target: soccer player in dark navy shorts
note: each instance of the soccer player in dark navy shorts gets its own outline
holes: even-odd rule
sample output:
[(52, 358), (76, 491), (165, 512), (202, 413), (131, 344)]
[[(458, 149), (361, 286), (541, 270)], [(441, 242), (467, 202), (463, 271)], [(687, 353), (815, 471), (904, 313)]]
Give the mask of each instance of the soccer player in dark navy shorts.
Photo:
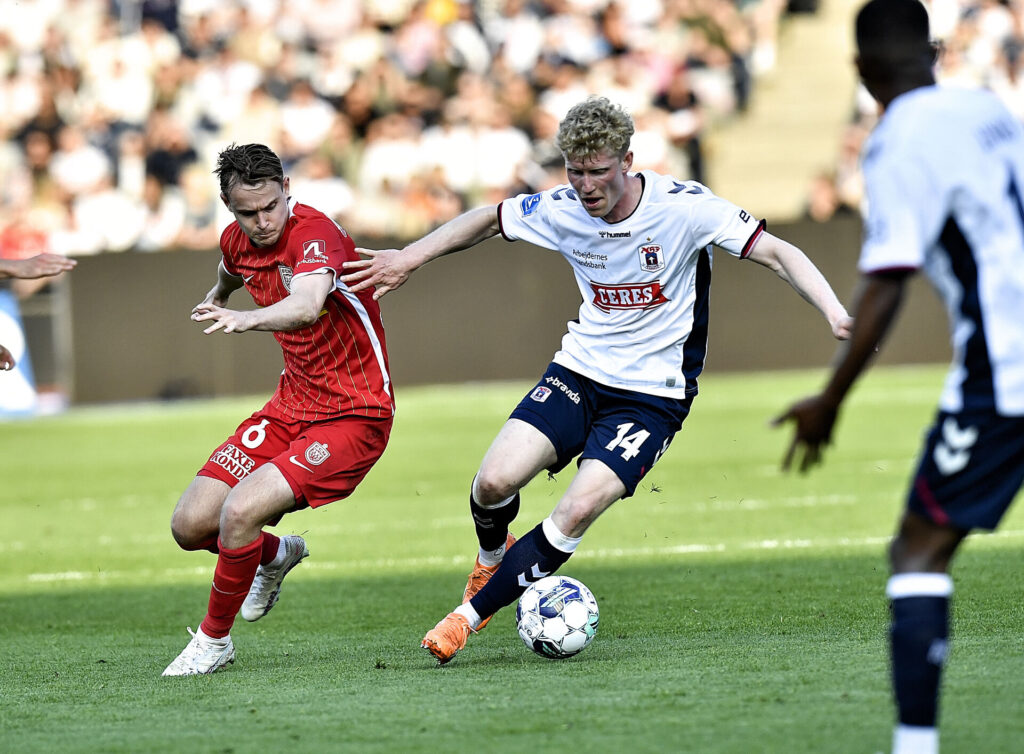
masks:
[(893, 754), (937, 754), (939, 747), (937, 720), (940, 679), (949, 644), (950, 562), (964, 537), (973, 529), (992, 529), (999, 523), (1024, 478), (1024, 129), (995, 95), (988, 91), (936, 86), (933, 69), (938, 49), (931, 43), (927, 10), (918, 0), (870, 0), (856, 16), (857, 68), (866, 88), (885, 110), (864, 148), (863, 165), (868, 204), (860, 263), (862, 283), (851, 341), (822, 393), (794, 404), (777, 421), (795, 421), (796, 432), (782, 465), (786, 468), (802, 449), (801, 470), (820, 461), (821, 446), (829, 442), (840, 404), (894, 322), (909, 276), (924, 270), (949, 312), (954, 357), (939, 403), (939, 413), (928, 436), (890, 554), (891, 573), (886, 590), (891, 603), (892, 678), (897, 710)]
[[(343, 279), (355, 292), (373, 286), (378, 297), (400, 286), (416, 268), (436, 257), (466, 248), (497, 234), (557, 252), (571, 265), (582, 303), (544, 377), (518, 406), (490, 446), (471, 485), (470, 506), (480, 548), (463, 594), (463, 602), (428, 632), (421, 643), (441, 664), (450, 661), (499, 609), (516, 601), (529, 584), (555, 571), (571, 557), (589, 526), (611, 505), (630, 494), (667, 448), (689, 411), (706, 355), (713, 246), (734, 258), (751, 260), (776, 272), (819, 311), (836, 338), (846, 338), (852, 321), (823, 276), (799, 249), (765, 231), (765, 223), (700, 184), (649, 171), (633, 172), (630, 140), (635, 128), (629, 114), (606, 99), (595, 96), (571, 108), (559, 127), (558, 144), (565, 159), (568, 183), (539, 193), (516, 196), (497, 205), (470, 210), (401, 250), (361, 250), (370, 259), (346, 264)], [(548, 517), (517, 541), (508, 530), (519, 510), (520, 490), (542, 471), (562, 469), (576, 456), (580, 459), (570, 484)]]
[(546, 436), (554, 448), (558, 460), (547, 469), (553, 474), (562, 470), (575, 458), (600, 460), (616, 474), (626, 488), (625, 497), (632, 496), (640, 482), (666, 450), (688, 414), (694, 395), (680, 399), (659, 397), (605, 386), (552, 362), (536, 386), (519, 404), (509, 417), (532, 425)]

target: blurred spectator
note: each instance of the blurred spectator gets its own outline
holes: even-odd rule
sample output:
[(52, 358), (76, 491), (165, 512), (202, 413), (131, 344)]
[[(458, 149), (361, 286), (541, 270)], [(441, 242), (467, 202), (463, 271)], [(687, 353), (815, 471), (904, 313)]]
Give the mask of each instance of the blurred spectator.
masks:
[[(1024, 0), (924, 0), (929, 10), (932, 33), (941, 47), (935, 71), (939, 86), (987, 87), (996, 92), (1019, 119), (1024, 120), (1024, 20)], [(859, 158), (863, 143), (878, 120), (877, 106), (861, 85), (857, 92), (851, 122), (842, 135), (834, 169), (824, 171), (816, 177), (809, 191), (808, 214), (818, 220), (827, 220), (831, 216), (824, 210), (831, 203), (824, 198), (830, 195), (833, 212), (862, 208), (863, 197)], [(826, 180), (832, 180), (831, 188), (824, 185)]]
[[(299, 189), (319, 196), (313, 203), (345, 216), (361, 235), (418, 235), (475, 203), (564, 181), (563, 161), (553, 142), (554, 128), (570, 106), (596, 92), (625, 105), (637, 118), (636, 164), (704, 180), (703, 132), (710, 122), (742, 111), (758, 75), (771, 68), (784, 0), (363, 0), (153, 0), (138, 4), (99, 0), (5, 2), (0, 18), (0, 191), (0, 231), (45, 239), (67, 253), (174, 247), (213, 248), (225, 216), (207, 182), (217, 152), (229, 143), (262, 142), (283, 155)], [(958, 46), (971, 76), (984, 60), (994, 69), (988, 82), (1021, 100), (1020, 51), (1007, 42), (1021, 39), (1019, 6), (978, 0), (971, 35)]]

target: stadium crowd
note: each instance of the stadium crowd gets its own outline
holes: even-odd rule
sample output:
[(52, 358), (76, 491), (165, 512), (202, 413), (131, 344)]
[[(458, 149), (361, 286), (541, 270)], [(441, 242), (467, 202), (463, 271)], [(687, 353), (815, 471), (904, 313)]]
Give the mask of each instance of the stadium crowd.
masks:
[[(946, 86), (986, 87), (997, 93), (1016, 117), (1024, 122), (1024, 0), (924, 0), (930, 11), (932, 35), (940, 47), (936, 73), (937, 83)], [(835, 166), (817, 175), (811, 186), (807, 207), (807, 216), (819, 221), (826, 221), (838, 213), (861, 212), (864, 200), (860, 161), (861, 147), (878, 120), (878, 108), (861, 85), (858, 92), (851, 119), (841, 137)]]
[(330, 213), (358, 236), (415, 237), (478, 203), (564, 181), (564, 170), (552, 136), (568, 107), (595, 91), (624, 104), (637, 120), (636, 164), (702, 180), (705, 166), (701, 140), (706, 121), (743, 111), (755, 76), (773, 66), (776, 32), (786, 0), (374, 0), (0, 0), (0, 256), (23, 257), (45, 250), (76, 256), (107, 251), (213, 248), (228, 217), (219, 202), (211, 172), (217, 151), (230, 143), (264, 142), (282, 156), (296, 197)]

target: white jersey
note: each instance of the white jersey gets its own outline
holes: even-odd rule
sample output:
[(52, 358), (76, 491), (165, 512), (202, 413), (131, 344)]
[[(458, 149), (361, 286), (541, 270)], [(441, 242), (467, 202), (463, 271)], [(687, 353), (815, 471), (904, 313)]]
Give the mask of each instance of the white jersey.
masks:
[(953, 359), (939, 406), (946, 411), (989, 409), (1004, 415), (1024, 415), (1024, 131), (996, 97), (987, 91), (933, 87), (915, 89), (893, 100), (865, 148), (863, 164), (869, 204), (859, 270), (866, 274), (899, 269), (924, 270), (944, 302), (949, 314)]
[(712, 243), (737, 257), (746, 257), (765, 226), (737, 206), (714, 195), (702, 184), (644, 171), (639, 173), (644, 185), (639, 204), (630, 216), (613, 224), (587, 214), (574, 191), (568, 184), (538, 194), (525, 194), (502, 202), (497, 210), (501, 231), (506, 240), (521, 240), (561, 253), (572, 267), (582, 298), (578, 319), (571, 322), (553, 361), (605, 385), (665, 397), (681, 398), (695, 393), (706, 354)]

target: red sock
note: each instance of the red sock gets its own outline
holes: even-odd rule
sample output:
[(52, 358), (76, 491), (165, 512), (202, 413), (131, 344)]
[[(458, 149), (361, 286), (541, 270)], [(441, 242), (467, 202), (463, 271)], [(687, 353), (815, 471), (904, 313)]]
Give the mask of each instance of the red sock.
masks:
[(263, 540), (262, 551), (260, 561), (260, 565), (267, 565), (276, 557), (279, 549), (280, 538), (268, 532), (263, 532)]
[(259, 565), (264, 533), (251, 543), (236, 549), (228, 549), (218, 540), (220, 551), (214, 574), (207, 614), (200, 626), (201, 630), (208, 636), (215, 638), (221, 638), (228, 635), (238, 612), (247, 594)]

